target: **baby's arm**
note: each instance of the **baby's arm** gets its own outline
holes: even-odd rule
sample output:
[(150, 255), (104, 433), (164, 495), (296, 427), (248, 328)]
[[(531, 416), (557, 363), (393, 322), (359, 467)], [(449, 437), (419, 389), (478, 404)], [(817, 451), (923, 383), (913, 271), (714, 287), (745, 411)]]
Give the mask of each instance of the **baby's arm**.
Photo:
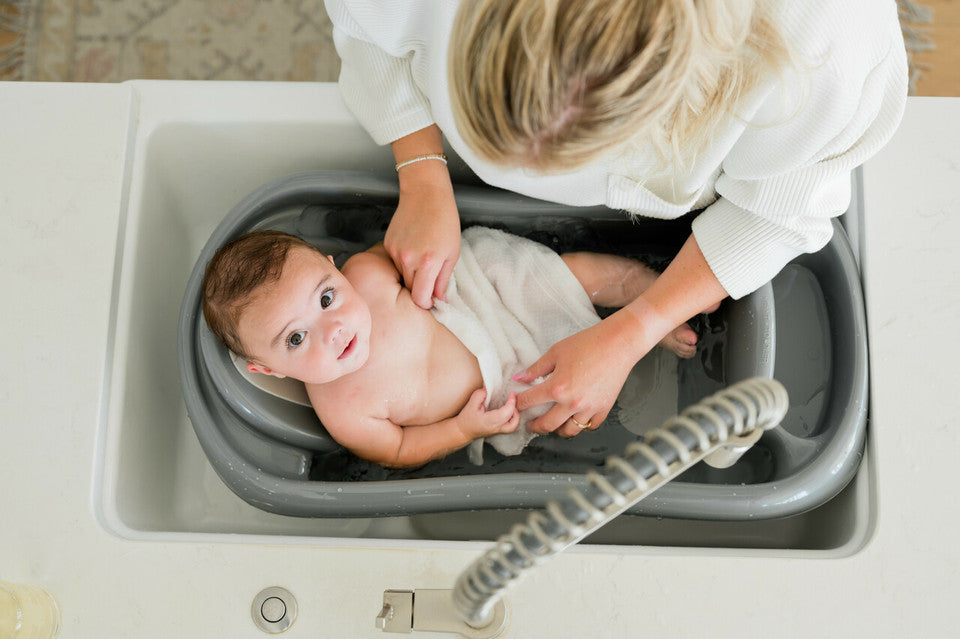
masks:
[(381, 465), (394, 468), (415, 467), (447, 455), (465, 446), (476, 439), (499, 433), (509, 433), (516, 429), (519, 422), (519, 414), (516, 408), (516, 398), (513, 393), (502, 407), (490, 410), (484, 409), (485, 390), (481, 388), (474, 392), (460, 413), (454, 417), (430, 424), (400, 426), (385, 418), (371, 417), (348, 420), (342, 420), (330, 415), (323, 415), (324, 423), (333, 438), (358, 456)]

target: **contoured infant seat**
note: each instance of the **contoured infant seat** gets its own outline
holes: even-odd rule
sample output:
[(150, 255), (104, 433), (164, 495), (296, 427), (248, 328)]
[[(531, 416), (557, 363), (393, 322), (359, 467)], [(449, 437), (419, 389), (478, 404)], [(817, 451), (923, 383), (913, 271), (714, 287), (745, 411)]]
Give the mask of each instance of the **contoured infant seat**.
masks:
[[(375, 517), (480, 509), (539, 508), (565, 492), (569, 483), (585, 486), (582, 474), (638, 436), (620, 425), (615, 410), (602, 428), (568, 440), (550, 435), (536, 438), (520, 456), (505, 458), (488, 447), (484, 466), (470, 465), (463, 450), (413, 470), (388, 470), (353, 457), (330, 438), (310, 407), (280, 397), (248, 381), (206, 325), (200, 310), (200, 288), (205, 266), (220, 245), (246, 232), (268, 228), (285, 230), (309, 240), (342, 264), (347, 256), (380, 240), (399, 197), (396, 184), (364, 173), (325, 171), (293, 175), (257, 188), (232, 209), (203, 247), (187, 285), (178, 325), (178, 354), (183, 398), (200, 444), (220, 478), (243, 500), (266, 511), (300, 517)], [(817, 507), (837, 494), (855, 474), (864, 443), (867, 382), (865, 317), (857, 267), (842, 227), (837, 223), (833, 240), (822, 252), (797, 258), (771, 283), (739, 301), (726, 300), (716, 315), (700, 319), (701, 345), (695, 358), (678, 363), (676, 405), (661, 419), (725, 385), (754, 376), (775, 376), (785, 384), (795, 404), (782, 427), (769, 432), (733, 467), (719, 470), (700, 464), (632, 509), (629, 513), (696, 519), (737, 520), (784, 517)], [(689, 233), (689, 222), (630, 221), (623, 213), (601, 207), (575, 208), (543, 202), (488, 187), (454, 186), (462, 223), (495, 226), (545, 243), (559, 250), (595, 250), (667, 261)], [(775, 339), (784, 330), (790, 331), (786, 340)]]

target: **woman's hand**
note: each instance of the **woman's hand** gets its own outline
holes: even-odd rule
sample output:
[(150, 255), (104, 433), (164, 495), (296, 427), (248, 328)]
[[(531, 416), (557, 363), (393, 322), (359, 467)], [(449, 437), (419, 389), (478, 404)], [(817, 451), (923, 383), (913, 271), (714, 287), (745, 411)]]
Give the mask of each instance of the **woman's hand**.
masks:
[(550, 375), (547, 380), (519, 394), (517, 407), (522, 410), (548, 402), (556, 402), (545, 414), (530, 423), (528, 427), (532, 432), (541, 433), (555, 432), (560, 436), (571, 437), (586, 429), (596, 429), (608, 415), (631, 369), (646, 352), (637, 353), (634, 341), (622, 331), (631, 331), (629, 319), (614, 314), (602, 322), (562, 340), (549, 349), (546, 354), (515, 379), (529, 383), (539, 377)]
[(597, 427), (608, 415), (632, 367), (671, 331), (694, 315), (714, 306), (727, 296), (726, 292), (710, 269), (695, 238), (691, 235), (667, 269), (634, 301), (599, 323), (559, 342), (516, 379), (529, 383), (539, 377), (551, 375), (546, 381), (520, 394), (517, 402), (519, 411), (551, 401), (557, 402), (547, 413), (529, 424), (530, 431), (539, 433), (554, 432), (564, 436), (575, 436), (581, 429), (578, 423), (592, 429)]
[[(427, 309), (432, 307), (434, 297), (444, 300), (447, 287), (460, 252), (460, 222), (449, 178), (444, 167), (438, 183), (428, 181), (405, 190), (402, 182), (398, 207), (388, 227), (384, 241), (384, 246), (402, 275), (404, 285), (410, 289), (413, 300), (418, 306)], [(443, 165), (435, 161), (425, 161), (417, 164), (431, 163)], [(401, 170), (414, 169), (412, 165)]]
[[(434, 297), (444, 300), (447, 287), (460, 251), (460, 225), (450, 177), (445, 162), (435, 159), (424, 159), (398, 168), (400, 192), (398, 206), (385, 235), (384, 246), (403, 278), (404, 285), (410, 290), (414, 302), (425, 310), (432, 307)], [(443, 150), (441, 131), (436, 125), (431, 125), (390, 143), (398, 165), (418, 157), (441, 154)]]

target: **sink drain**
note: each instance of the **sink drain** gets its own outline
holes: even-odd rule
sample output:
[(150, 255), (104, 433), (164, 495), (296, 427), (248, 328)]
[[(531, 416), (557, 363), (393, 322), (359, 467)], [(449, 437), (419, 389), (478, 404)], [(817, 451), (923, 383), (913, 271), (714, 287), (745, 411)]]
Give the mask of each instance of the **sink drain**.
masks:
[(256, 626), (263, 631), (270, 634), (277, 634), (285, 631), (295, 622), (297, 614), (297, 603), (295, 597), (286, 589), (279, 587), (270, 587), (261, 591), (254, 599), (251, 606), (251, 616)]

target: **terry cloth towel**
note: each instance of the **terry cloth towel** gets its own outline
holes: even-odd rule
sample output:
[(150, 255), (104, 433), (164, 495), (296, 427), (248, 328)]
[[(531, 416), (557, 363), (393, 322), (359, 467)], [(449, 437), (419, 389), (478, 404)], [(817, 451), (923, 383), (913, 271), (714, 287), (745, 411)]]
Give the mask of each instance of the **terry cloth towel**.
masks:
[[(487, 395), (487, 408), (502, 406), (511, 391), (520, 392), (529, 386), (512, 380), (513, 376), (535, 362), (555, 343), (600, 321), (591, 301), (576, 278), (557, 254), (541, 244), (494, 229), (473, 226), (462, 233), (460, 256), (447, 290), (447, 302), (436, 300), (433, 311), (435, 318), (450, 330), (477, 357)], [(517, 455), (535, 435), (527, 430), (526, 423), (547, 411), (549, 404), (522, 411), (517, 431), (485, 438), (495, 449), (505, 455)], [(473, 463), (482, 464), (483, 439), (470, 444), (469, 455)]]

